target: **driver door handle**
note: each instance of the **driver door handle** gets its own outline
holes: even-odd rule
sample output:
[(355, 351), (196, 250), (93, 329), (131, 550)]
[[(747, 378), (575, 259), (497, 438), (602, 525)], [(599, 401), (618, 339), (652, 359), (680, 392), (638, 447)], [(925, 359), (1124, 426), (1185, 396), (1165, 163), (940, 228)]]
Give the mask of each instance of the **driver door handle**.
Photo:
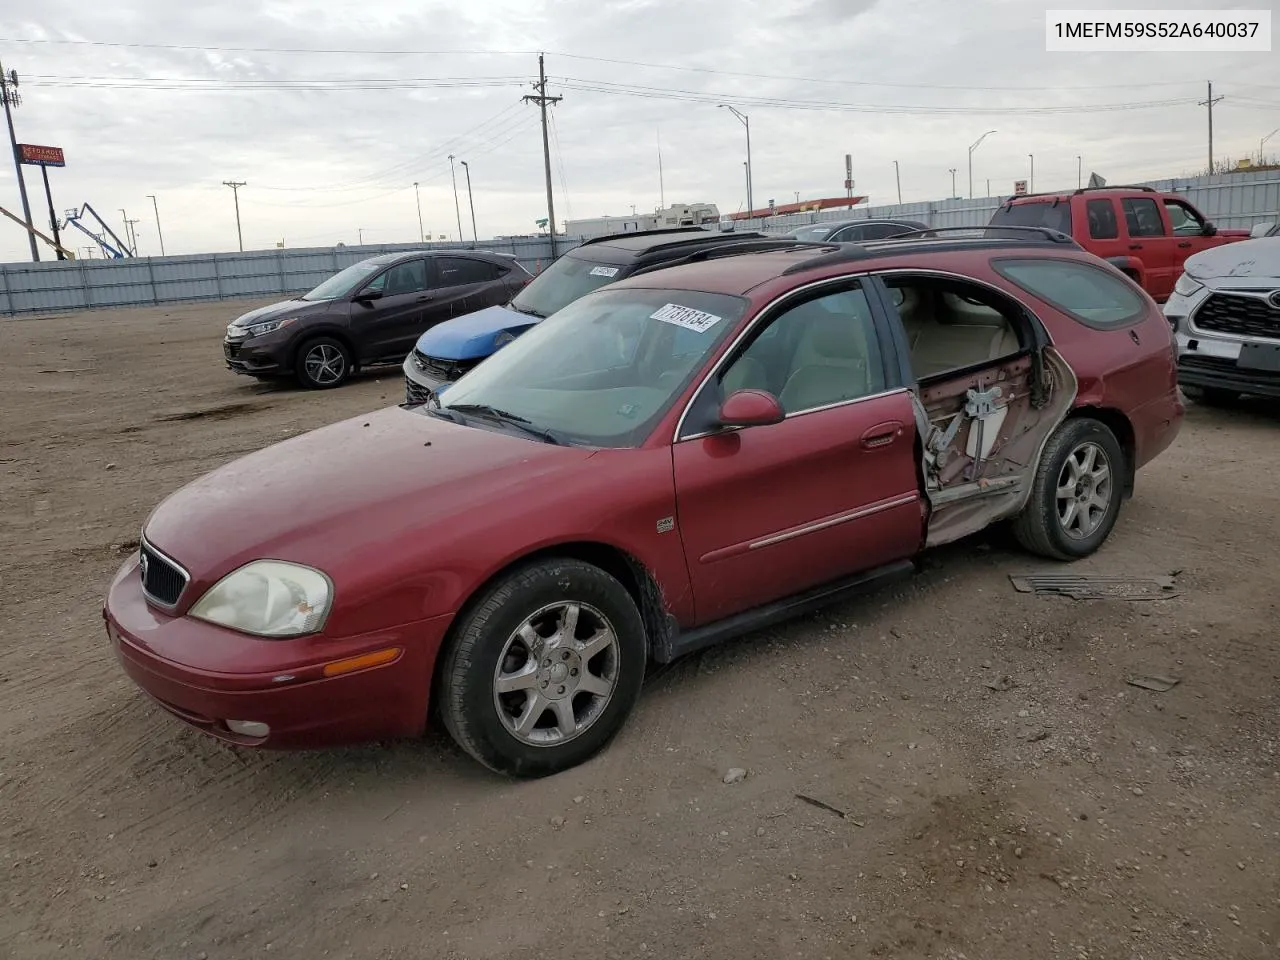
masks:
[(1178, 247), (1183, 248), (1188, 248), (1192, 246), (1192, 243), (1189, 241), (1183, 241), (1178, 243)]
[(868, 428), (862, 435), (860, 439), (860, 445), (865, 449), (877, 449), (885, 447), (893, 443), (902, 434), (903, 424), (899, 421), (888, 421)]
[(434, 299), (434, 295), (427, 293), (429, 294), (422, 294), (418, 296), (416, 302), (422, 303), (423, 302), (428, 302)]

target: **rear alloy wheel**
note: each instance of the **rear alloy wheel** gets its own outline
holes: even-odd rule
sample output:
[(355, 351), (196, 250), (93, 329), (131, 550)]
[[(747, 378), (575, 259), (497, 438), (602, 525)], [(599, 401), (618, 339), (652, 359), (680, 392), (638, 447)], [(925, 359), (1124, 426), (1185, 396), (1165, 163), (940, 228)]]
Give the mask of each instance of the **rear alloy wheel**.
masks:
[(458, 624), (439, 665), (441, 710), (447, 730), (464, 750), (491, 769), (511, 776), (534, 777), (556, 773), (581, 763), (602, 749), (621, 727), (640, 693), (648, 653), (643, 624), (631, 594), (615, 579), (594, 565), (559, 557), (534, 563), (512, 572), (493, 586)]
[(1030, 498), (1013, 525), (1014, 534), (1024, 548), (1052, 559), (1073, 560), (1090, 555), (1100, 547), (1115, 525), (1121, 505), (1126, 467), (1123, 451), (1111, 430), (1104, 424), (1091, 418), (1075, 418), (1067, 421), (1058, 428), (1046, 446), (1036, 473)]
[(347, 380), (350, 375), (352, 366), (350, 354), (344, 344), (333, 338), (324, 337), (306, 341), (298, 351), (295, 374), (302, 385), (314, 389), (327, 389), (339, 386)]

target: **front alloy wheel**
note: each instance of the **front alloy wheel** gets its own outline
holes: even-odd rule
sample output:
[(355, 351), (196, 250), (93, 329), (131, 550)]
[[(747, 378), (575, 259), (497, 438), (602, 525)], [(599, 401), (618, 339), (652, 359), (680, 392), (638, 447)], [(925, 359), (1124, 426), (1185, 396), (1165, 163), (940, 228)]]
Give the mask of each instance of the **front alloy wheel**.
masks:
[(576, 766), (602, 749), (616, 735), (639, 696), (647, 661), (647, 640), (642, 620), (632, 595), (618, 580), (600, 568), (576, 559), (559, 557), (530, 562), (505, 574), (472, 602), (456, 622), (437, 665), (436, 704), (453, 739), (474, 758), (497, 772), (520, 777), (545, 776)]
[(325, 337), (306, 342), (298, 352), (297, 367), (297, 377), (302, 385), (315, 389), (327, 389), (339, 386), (349, 377), (352, 365), (349, 351), (342, 343), (332, 338)]

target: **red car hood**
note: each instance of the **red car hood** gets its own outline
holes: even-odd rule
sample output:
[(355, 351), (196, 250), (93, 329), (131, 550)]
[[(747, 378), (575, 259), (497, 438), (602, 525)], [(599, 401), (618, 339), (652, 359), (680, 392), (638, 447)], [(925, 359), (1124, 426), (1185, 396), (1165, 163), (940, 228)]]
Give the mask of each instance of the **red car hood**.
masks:
[(523, 494), (563, 470), (574, 468), (593, 454), (587, 449), (550, 445), (516, 435), (454, 424), (415, 410), (392, 407), (300, 435), (231, 462), (177, 491), (157, 507), (145, 525), (146, 540), (187, 568), (194, 582), (211, 581), (250, 560), (264, 558), (291, 560), (323, 568), (344, 559), (349, 562), (363, 549), (378, 550), (379, 543), (470, 510), (482, 510), (498, 498)]

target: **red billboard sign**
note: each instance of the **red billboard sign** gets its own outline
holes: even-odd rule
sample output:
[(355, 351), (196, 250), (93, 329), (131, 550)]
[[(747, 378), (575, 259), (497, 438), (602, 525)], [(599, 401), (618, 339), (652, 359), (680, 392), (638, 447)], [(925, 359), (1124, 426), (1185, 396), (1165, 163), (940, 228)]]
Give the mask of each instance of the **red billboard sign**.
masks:
[(62, 148), (57, 147), (25, 144), (18, 144), (19, 158), (20, 163), (29, 165), (61, 167), (65, 167), (65, 158)]

